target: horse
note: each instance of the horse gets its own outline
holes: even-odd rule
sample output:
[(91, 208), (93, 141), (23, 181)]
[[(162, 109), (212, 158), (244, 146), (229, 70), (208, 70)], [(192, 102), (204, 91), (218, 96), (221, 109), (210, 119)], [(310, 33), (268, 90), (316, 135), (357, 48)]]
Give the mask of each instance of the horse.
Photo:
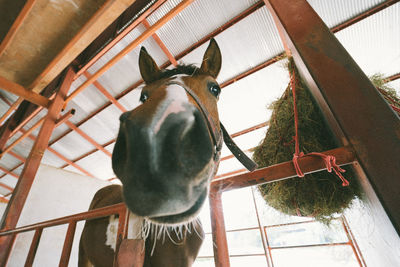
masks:
[[(215, 40), (212, 38), (205, 52), (200, 68), (190, 65), (179, 65), (173, 69), (160, 69), (143, 46), (139, 55), (139, 70), (145, 83), (140, 96), (141, 105), (130, 111), (123, 113), (120, 117), (120, 127), (112, 155), (112, 169), (123, 185), (121, 189), (113, 189), (119, 197), (110, 197), (114, 200), (97, 200), (103, 198), (107, 199), (106, 189), (99, 192), (91, 204), (90, 209), (101, 207), (123, 201), (131, 213), (153, 225), (172, 226), (183, 225), (195, 220), (208, 194), (210, 182), (217, 171), (220, 159), (221, 149), (224, 141), (234, 154), (250, 171), (257, 167), (234, 143), (219, 120), (217, 106), (221, 89), (216, 80), (221, 68), (222, 59), (221, 52)], [(144, 266), (187, 267), (191, 266), (200, 248), (203, 233), (200, 224), (196, 224), (194, 232), (186, 234), (185, 244), (173, 249), (180, 252), (171, 253), (172, 244), (158, 244), (152, 256), (149, 252), (148, 246), (152, 239), (146, 240)], [(113, 251), (105, 245), (105, 234), (108, 221), (103, 219), (98, 227), (94, 220), (86, 222), (81, 238), (80, 253), (83, 262), (96, 262), (94, 266), (111, 266)], [(101, 252), (89, 252), (96, 241), (103, 246)], [(96, 261), (95, 254), (110, 258), (108, 265), (101, 265), (106, 259)], [(156, 257), (160, 254), (164, 254), (163, 262), (158, 265)], [(165, 264), (166, 256), (172, 265)], [(187, 260), (181, 260), (181, 255), (186, 255)]]

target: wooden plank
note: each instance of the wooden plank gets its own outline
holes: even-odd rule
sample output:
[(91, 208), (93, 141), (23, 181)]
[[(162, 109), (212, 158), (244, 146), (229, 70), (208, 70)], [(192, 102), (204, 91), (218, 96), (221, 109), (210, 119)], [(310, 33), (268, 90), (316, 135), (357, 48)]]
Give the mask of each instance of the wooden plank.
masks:
[(8, 110), (0, 119), (0, 124), (4, 122), (3, 121), (7, 119), (12, 112), (17, 109), (20, 104), (21, 104), (24, 99), (21, 97), (17, 99), (11, 106)]
[(0, 45), (0, 56), (5, 50), (11, 42), (15, 36), (18, 30), (27, 16), (31, 10), (36, 1), (37, 0), (27, 0), (23, 8), (14, 22), (7, 34), (3, 40)]
[(36, 93), (32, 92), (28, 90), (22, 86), (6, 79), (6, 78), (0, 76), (0, 88), (7, 91), (19, 96), (26, 100), (30, 102), (47, 108), (49, 106), (50, 100), (45, 97)]
[(92, 17), (76, 35), (71, 40), (34, 81), (29, 87), (29, 89), (37, 93), (42, 91), (43, 88), (47, 85), (64, 69), (100, 34), (116, 19), (136, 0), (108, 0)]

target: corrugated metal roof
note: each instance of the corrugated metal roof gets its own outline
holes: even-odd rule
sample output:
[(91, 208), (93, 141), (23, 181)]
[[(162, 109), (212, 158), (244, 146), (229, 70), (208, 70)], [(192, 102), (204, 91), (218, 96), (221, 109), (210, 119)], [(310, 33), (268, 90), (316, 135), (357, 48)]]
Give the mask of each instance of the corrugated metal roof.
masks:
[[(400, 60), (400, 2), (336, 34), (337, 37), (365, 72), (369, 75), (378, 72), (389, 75), (399, 72)], [(281, 95), (288, 82), (288, 75), (283, 66), (284, 62), (279, 62), (257, 72), (223, 89), (218, 106), (221, 120), (232, 134), (236, 132), (268, 120), (270, 113), (266, 108), (270, 103)], [(284, 50), (273, 21), (265, 6), (215, 37), (222, 51), (223, 61), (221, 72), (218, 81), (223, 82), (275, 56)], [(158, 35), (173, 55), (178, 54), (255, 3), (257, 1), (233, 1), (197, 0), (159, 30)], [(140, 47), (137, 47), (97, 80), (115, 97), (141, 79), (138, 67), (138, 56)], [(381, 2), (376, 0), (358, 0), (354, 1), (340, 0), (308, 0), (328, 26), (332, 27), (357, 15)], [(100, 144), (105, 144), (116, 137), (121, 111), (112, 105), (78, 127)], [(77, 125), (109, 101), (91, 84), (67, 105), (66, 111), (72, 108), (76, 109), (76, 114), (69, 120)], [(51, 147), (69, 159), (74, 160), (93, 150), (94, 146), (90, 144), (75, 132), (70, 132)], [(99, 151), (75, 163), (102, 180), (114, 177), (111, 167), (111, 158)], [(89, 69), (88, 73), (93, 73), (103, 66), (145, 30), (144, 26), (139, 26), (124, 38)], [(266, 127), (252, 133), (235, 139), (244, 150), (253, 147), (262, 139)], [(159, 65), (165, 63), (168, 59), (153, 39), (149, 38), (143, 44)], [(126, 94), (119, 101), (126, 109), (131, 109), (139, 105), (140, 87)], [(147, 19), (151, 25), (181, 1), (168, 1)], [(181, 62), (200, 64), (207, 43), (194, 50), (183, 58)], [(44, 156), (43, 163), (58, 167), (62, 166), (66, 163), (47, 150)], [(12, 150), (26, 158), (33, 142), (27, 139)], [(242, 168), (235, 158), (221, 163), (220, 173)], [(11, 169), (20, 164), (19, 160), (7, 154), (1, 160), (0, 164), (7, 169)], [(61, 125), (53, 132), (52, 141), (70, 130), (66, 125)], [(7, 174), (1, 181), (9, 185), (15, 185), (16, 179)], [(73, 83), (71, 92), (79, 86), (87, 79), (82, 76)], [(0, 115), (4, 113), (9, 107), (0, 100)], [(18, 97), (2, 91), (8, 99), (15, 101)], [(400, 92), (400, 81), (391, 82)], [(20, 133), (11, 138), (8, 144), (20, 137)], [(73, 167), (68, 165), (67, 170), (80, 172)], [(114, 144), (109, 144), (106, 149), (111, 152)], [(39, 117), (28, 124), (27, 129), (37, 121)], [(22, 166), (13, 172), (19, 175)], [(224, 147), (223, 155), (229, 154)]]

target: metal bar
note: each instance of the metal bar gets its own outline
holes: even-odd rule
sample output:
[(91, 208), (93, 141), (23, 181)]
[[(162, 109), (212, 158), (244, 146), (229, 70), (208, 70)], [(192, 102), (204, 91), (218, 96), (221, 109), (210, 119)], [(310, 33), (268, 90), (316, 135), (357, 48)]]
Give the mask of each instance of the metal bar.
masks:
[[(123, 112), (125, 112), (128, 110), (120, 104), (97, 80), (93, 82), (93, 84), (108, 100)], [(85, 77), (89, 79), (92, 76), (86, 71), (82, 73), (86, 76)]]
[(9, 201), (9, 200), (2, 196), (0, 196), (0, 202), (3, 203), (8, 203)]
[[(156, 33), (154, 33), (153, 32), (152, 37), (167, 57), (172, 64), (173, 65), (176, 67), (178, 64), (176, 60), (162, 41)], [(150, 29), (150, 25), (146, 19), (145, 18), (142, 22), (146, 29)]]
[(229, 267), (230, 265), (228, 247), (226, 236), (225, 226), (223, 212), (221, 193), (220, 191), (215, 190), (214, 191), (212, 187), (209, 194), (210, 210), (213, 241), (214, 258), (215, 267)]
[(118, 255), (120, 246), (122, 242), (122, 241), (127, 234), (126, 230), (126, 226), (128, 222), (128, 219), (129, 213), (128, 213), (126, 208), (119, 212), (119, 217), (117, 234), (116, 247), (116, 249), (114, 255), (114, 266), (117, 266)]
[(268, 257), (269, 252), (268, 247), (269, 247), (266, 241), (266, 237), (264, 232), (259, 214), (257, 205), (254, 193), (254, 189), (252, 186), (251, 190), (252, 194), (252, 198), (256, 214), (257, 219), (258, 227), (261, 237), (263, 247), (265, 255), (267, 263), (268, 267), (270, 267), (269, 256)]
[(74, 236), (76, 228), (76, 221), (71, 221), (68, 226), (63, 248), (60, 260), (59, 267), (67, 267), (69, 262), (70, 255), (73, 243)]
[(217, 175), (212, 179), (214, 180), (222, 178), (229, 176), (230, 176), (240, 173), (247, 172), (247, 169), (243, 168), (241, 169), (240, 169), (229, 172), (218, 175)]
[(265, 127), (269, 126), (269, 120), (268, 122), (264, 122), (251, 127), (238, 132), (231, 135), (231, 138), (234, 138), (248, 133), (259, 129)]
[(332, 32), (335, 33), (356, 23), (380, 11), (400, 1), (398, 0), (388, 0), (366, 11), (359, 15), (358, 15), (351, 19), (346, 21), (346, 22), (339, 24), (341, 25), (336, 26), (331, 29)]
[(95, 141), (94, 139), (89, 136), (76, 126), (72, 123), (70, 121), (66, 121), (65, 124), (76, 132), (82, 137), (97, 148), (97, 149), (102, 151), (103, 152), (107, 155), (111, 157), (112, 155), (111, 153), (102, 146)]
[(386, 78), (385, 81), (386, 83), (389, 82), (396, 80), (400, 78), (400, 73), (398, 73), (393, 75), (392, 75)]
[(37, 229), (36, 230), (34, 236), (32, 240), (31, 245), (29, 250), (28, 255), (25, 262), (25, 266), (28, 267), (33, 266), (34, 259), (36, 254), (37, 250), (40, 240), (43, 229), (44, 228), (39, 228)]
[(100, 58), (112, 48), (122, 39), (141, 23), (141, 21), (151, 14), (167, 0), (160, 0), (155, 3), (141, 15), (127, 27), (111, 41), (98, 53), (77, 72), (75, 77), (74, 80), (85, 72)]
[(317, 247), (335, 246), (340, 246), (349, 245), (349, 243), (347, 242), (339, 242), (335, 243), (321, 244), (301, 245), (288, 246), (276, 247), (270, 247), (271, 250), (282, 249), (289, 249), (300, 248)]
[[(1, 229), (14, 229), (18, 221), (38, 169), (45, 150), (54, 128), (57, 117), (62, 108), (66, 94), (71, 85), (74, 74), (72, 68), (69, 68), (66, 73), (64, 80), (57, 94), (49, 108), (48, 113), (42, 127), (41, 128), (37, 139), (24, 166), (24, 168), (18, 181), (9, 203), (3, 216), (1, 224)], [(12, 240), (10, 236), (0, 237), (0, 266), (5, 266), (11, 250)]]
[(0, 91), (0, 99), (4, 102), (9, 106), (13, 105), (12, 104)]
[[(179, 60), (200, 46), (219, 34), (237, 23), (250, 15), (265, 5), (263, 1), (259, 1), (235, 17), (219, 27), (215, 30), (207, 35), (191, 46), (176, 56), (175, 58)], [(169, 61), (161, 66), (161, 68), (165, 68), (169, 65)]]
[[(12, 172), (16, 170), (18, 168), (24, 164), (25, 163), (20, 163), (22, 164), (19, 164), (8, 171)], [(1, 178), (2, 178), (7, 175), (7, 174), (8, 173), (4, 174), (1, 176), (0, 177)]]
[(50, 103), (49, 99), (37, 93), (31, 91), (18, 84), (11, 81), (1, 76), (0, 77), (0, 88), (19, 96), (28, 101), (35, 104), (48, 108), (48, 107)]
[(7, 174), (12, 176), (18, 179), (19, 177), (19, 176), (15, 174), (10, 170), (5, 169), (4, 167), (0, 166), (0, 170), (6, 173)]
[(9, 154), (16, 158), (22, 162), (24, 163), (26, 160), (25, 158), (18, 154), (12, 151), (9, 151)]
[(40, 126), (42, 125), (46, 118), (47, 117), (44, 117), (41, 119), (36, 123), (28, 130), (21, 136), (15, 141), (7, 147), (1, 152), (0, 157), (1, 158), (7, 153), (24, 139), (35, 130)]
[(30, 114), (17, 126), (13, 129), (9, 137), (10, 139), (13, 136), (21, 129), (38, 114), (43, 110), (43, 107), (39, 106)]
[(162, 18), (153, 25), (137, 38), (126, 47), (109, 61), (95, 73), (89, 78), (70, 95), (66, 98), (66, 104), (75, 97), (79, 93), (86, 88), (96, 80), (110, 68), (115, 64), (122, 58), (127, 54), (134, 49), (141, 43), (149, 37), (156, 31), (160, 28), (179, 13), (190, 4), (194, 0), (184, 0), (176, 6)]
[(355, 238), (354, 237), (347, 221), (344, 215), (342, 215), (341, 218), (341, 222), (345, 232), (348, 238), (350, 244), (358, 262), (361, 267), (365, 267), (367, 266), (362, 255), (360, 248), (359, 248)]
[(3, 183), (0, 183), (0, 187), (2, 187), (10, 191), (13, 191), (13, 188)]
[(74, 221), (90, 220), (104, 217), (119, 213), (126, 208), (125, 203), (120, 203), (118, 204), (112, 205), (105, 207), (84, 212), (76, 214), (55, 219), (43, 222), (41, 222), (29, 225), (16, 228), (9, 230), (0, 230), (0, 236), (4, 236), (13, 234), (17, 234), (25, 232), (34, 230), (38, 228), (44, 228), (56, 226), (69, 223), (69, 222)]
[(59, 126), (65, 122), (66, 121), (70, 119), (75, 113), (75, 109), (72, 109), (70, 110), (58, 118), (55, 125), (55, 128)]
[(21, 104), (24, 99), (21, 97), (17, 99), (10, 107), (7, 111), (0, 119), (0, 124), (2, 124), (9, 116), (13, 111), (17, 109), (20, 104)]
[(36, 0), (27, 0), (24, 6), (20, 12), (9, 30), (0, 45), (0, 57), (6, 49), (14, 38), (19, 29), (28, 15), (34, 5), (34, 4)]
[[(297, 175), (293, 165), (292, 161), (286, 162), (267, 167), (251, 172), (244, 173), (239, 175), (223, 179), (216, 179), (212, 180), (211, 187), (217, 190), (225, 191), (256, 185), (262, 184), (285, 179), (296, 177)], [(355, 162), (355, 154), (348, 146), (326, 151), (321, 153), (334, 156), (336, 157), (336, 163), (341, 166), (342, 165), (349, 164)], [(326, 169), (324, 162), (319, 158), (310, 156), (307, 156), (299, 158), (299, 165), (305, 174), (314, 172)]]
[(307, 84), (337, 137), (343, 143), (349, 142), (353, 147), (362, 168), (398, 234), (400, 234), (400, 179), (392, 179), (400, 174), (400, 167), (398, 161), (400, 146), (400, 121), (398, 115), (390, 108), (370, 81), (308, 3), (304, 0), (269, 0), (268, 7), (271, 12), (279, 21), (277, 27), (282, 29), (285, 33), (285, 37), (293, 54), (294, 59), (301, 75)]

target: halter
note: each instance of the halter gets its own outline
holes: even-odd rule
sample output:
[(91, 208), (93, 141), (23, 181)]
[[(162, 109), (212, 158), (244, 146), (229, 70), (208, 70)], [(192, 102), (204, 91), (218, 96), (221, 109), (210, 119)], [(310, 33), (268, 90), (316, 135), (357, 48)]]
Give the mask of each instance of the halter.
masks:
[(237, 159), (241, 162), (244, 167), (250, 171), (254, 171), (257, 167), (257, 164), (244, 153), (235, 143), (230, 136), (221, 122), (220, 123), (220, 132), (217, 128), (217, 125), (212, 117), (205, 107), (202, 103), (200, 99), (195, 92), (184, 84), (178, 81), (169, 81), (166, 85), (177, 85), (181, 87), (190, 95), (200, 108), (201, 112), (207, 123), (208, 129), (212, 138), (213, 142), (214, 158), (215, 163), (219, 161), (223, 142), (223, 140), (228, 148)]

